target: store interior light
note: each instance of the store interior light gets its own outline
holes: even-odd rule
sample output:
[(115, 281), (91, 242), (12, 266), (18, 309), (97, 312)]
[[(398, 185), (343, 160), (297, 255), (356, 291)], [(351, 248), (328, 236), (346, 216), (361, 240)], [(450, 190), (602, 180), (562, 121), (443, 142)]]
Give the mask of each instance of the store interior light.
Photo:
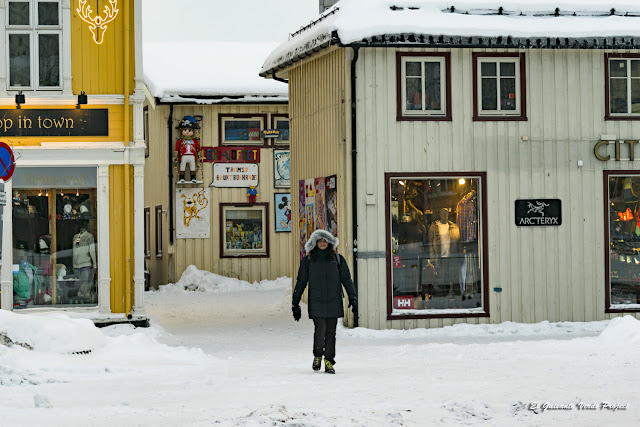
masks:
[(42, 195), (42, 191), (40, 190), (38, 194), (39, 197), (43, 196)]
[(47, 196), (48, 198), (49, 194), (47, 189), (45, 196)]
[(79, 190), (77, 190), (76, 195), (77, 196), (79, 196)]
[(398, 181), (400, 185), (405, 186), (405, 182), (401, 180)]
[(465, 180), (464, 178), (460, 178), (459, 181), (458, 181), (460, 185), (464, 185), (466, 181)]
[(64, 194), (62, 190), (60, 194), (62, 196), (64, 196)]

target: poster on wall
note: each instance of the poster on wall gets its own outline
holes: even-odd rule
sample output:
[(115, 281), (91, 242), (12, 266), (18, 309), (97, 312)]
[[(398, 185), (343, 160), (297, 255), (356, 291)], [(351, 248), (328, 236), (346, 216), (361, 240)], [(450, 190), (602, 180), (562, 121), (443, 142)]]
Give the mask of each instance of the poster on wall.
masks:
[(321, 177), (314, 180), (315, 200), (315, 229), (327, 229), (326, 224), (325, 194), (325, 178)]
[(209, 193), (207, 189), (195, 188), (176, 188), (176, 238), (210, 238)]
[(278, 193), (274, 195), (275, 199), (274, 208), (275, 206), (275, 232), (291, 232), (292, 227), (291, 222), (291, 197), (290, 193)]
[(274, 157), (274, 188), (290, 188), (290, 150), (286, 149), (273, 149)]
[(325, 178), (325, 194), (326, 216), (326, 229), (335, 236), (338, 236), (337, 217), (337, 175), (333, 175)]
[(318, 229), (325, 229), (331, 232), (333, 235), (338, 236), (337, 216), (337, 176), (333, 175), (328, 177), (313, 178), (299, 181), (299, 209), (300, 255), (300, 259), (304, 258), (305, 252), (304, 245), (312, 232)]
[(306, 252), (304, 248), (307, 239), (306, 230), (305, 200), (305, 180), (299, 180), (299, 210), (298, 215), (299, 221), (300, 243), (300, 259), (301, 261)]

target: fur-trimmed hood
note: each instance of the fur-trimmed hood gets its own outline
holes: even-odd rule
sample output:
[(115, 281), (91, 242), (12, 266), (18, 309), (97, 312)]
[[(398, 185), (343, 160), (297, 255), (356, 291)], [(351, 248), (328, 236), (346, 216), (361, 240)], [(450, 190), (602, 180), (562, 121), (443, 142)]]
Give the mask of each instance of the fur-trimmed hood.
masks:
[(323, 238), (336, 249), (339, 243), (339, 239), (326, 230), (318, 229), (312, 233), (309, 239), (305, 244), (305, 249), (307, 253), (308, 253), (316, 247), (317, 241)]

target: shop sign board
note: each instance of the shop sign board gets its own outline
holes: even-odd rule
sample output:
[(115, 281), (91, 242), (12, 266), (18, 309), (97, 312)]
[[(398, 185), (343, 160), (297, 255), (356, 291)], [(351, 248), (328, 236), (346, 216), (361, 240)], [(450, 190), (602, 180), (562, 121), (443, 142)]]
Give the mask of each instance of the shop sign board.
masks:
[(108, 136), (108, 109), (2, 109), (0, 113), (0, 136), (26, 137), (31, 136)]
[(52, 167), (48, 166), (44, 167), (35, 166), (33, 167), (19, 167), (14, 177), (14, 187), (26, 189), (46, 189), (51, 188), (63, 189), (97, 188), (97, 171), (96, 167)]
[(213, 181), (209, 186), (216, 187), (258, 187), (258, 164), (242, 163), (233, 164), (219, 163), (213, 163)]
[(5, 182), (10, 180), (15, 170), (15, 160), (13, 152), (11, 148), (4, 142), (0, 142), (0, 178)]
[(263, 138), (278, 138), (280, 135), (280, 130), (276, 129), (266, 129), (262, 131), (263, 135)]
[(515, 201), (515, 222), (516, 226), (558, 226), (562, 224), (561, 207), (561, 199), (520, 199)]
[(211, 163), (260, 163), (260, 149), (252, 147), (223, 146), (221, 147), (202, 147), (203, 161)]

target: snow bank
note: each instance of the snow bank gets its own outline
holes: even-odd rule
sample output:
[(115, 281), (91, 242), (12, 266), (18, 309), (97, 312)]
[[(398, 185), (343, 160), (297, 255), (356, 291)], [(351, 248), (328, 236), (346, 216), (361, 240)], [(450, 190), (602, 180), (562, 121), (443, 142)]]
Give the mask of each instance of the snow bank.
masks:
[(242, 280), (227, 277), (199, 269), (191, 264), (183, 273), (178, 282), (160, 286), (157, 292), (166, 292), (181, 293), (194, 291), (207, 292), (225, 292), (248, 291), (271, 290), (283, 289), (290, 290), (292, 282), (290, 277), (281, 277), (274, 280), (263, 280), (259, 282), (250, 283)]
[(640, 345), (640, 321), (629, 315), (622, 317), (617, 317), (611, 320), (606, 328), (602, 332), (599, 337), (601, 343), (609, 345), (619, 345), (623, 344), (628, 345)]

